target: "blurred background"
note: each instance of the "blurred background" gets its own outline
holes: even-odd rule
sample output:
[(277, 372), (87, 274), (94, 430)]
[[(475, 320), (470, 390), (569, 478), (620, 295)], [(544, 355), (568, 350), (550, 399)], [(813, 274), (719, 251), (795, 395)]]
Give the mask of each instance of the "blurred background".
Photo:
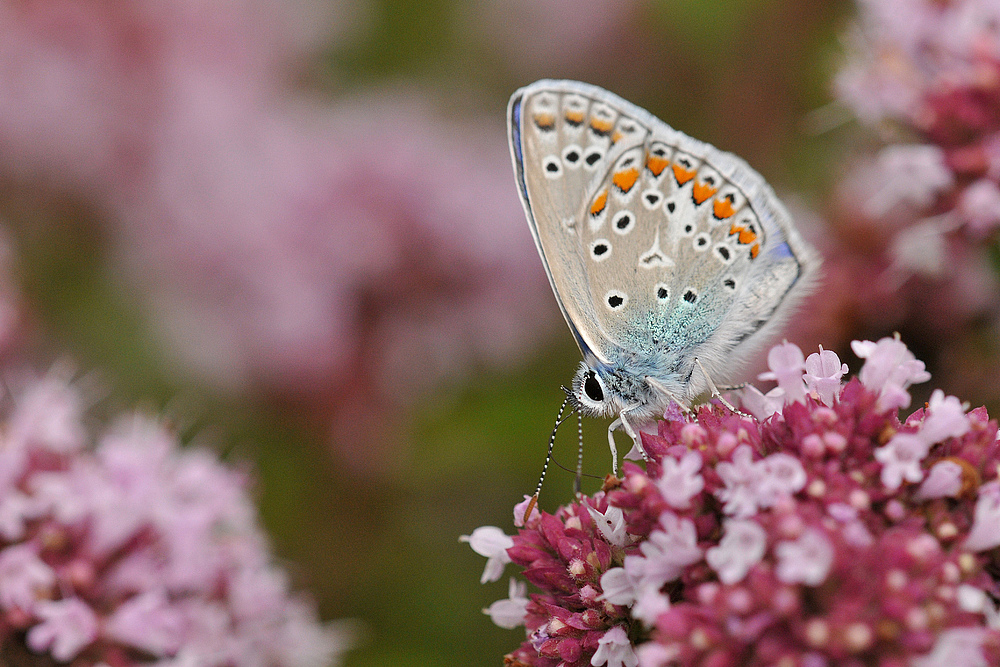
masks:
[[(996, 26), (984, 19), (967, 29), (985, 31), (982, 67), (958, 82), (982, 95), (959, 99), (942, 93), (940, 72), (914, 53), (940, 25), (901, 30), (919, 6), (996, 8), (997, 2), (855, 2), (820, 0), (229, 0), (212, 4), (193, 0), (0, 0), (0, 352), (6, 368), (71, 359), (82, 372), (97, 371), (104, 387), (96, 408), (109, 414), (139, 403), (169, 416), (187, 438), (210, 443), (229, 460), (251, 462), (264, 521), (297, 586), (314, 594), (324, 619), (355, 618), (365, 629), (346, 665), (495, 665), (522, 640), (519, 632), (498, 629), (479, 610), (507, 594), (507, 581), (479, 585), (483, 562), (457, 537), (488, 523), (512, 532), (512, 506), (534, 488), (555, 413), (579, 357), (556, 307), (518, 202), (506, 143), (505, 106), (512, 91), (539, 78), (576, 78), (607, 87), (687, 133), (747, 158), (788, 201), (804, 233), (826, 256), (828, 282), (792, 324), (788, 336), (809, 352), (822, 343), (857, 368), (847, 343), (899, 332), (945, 390), (998, 409), (995, 227), (1000, 221), (997, 80)], [(586, 469), (598, 476), (607, 472), (606, 424), (587, 424)], [(573, 475), (553, 470), (541, 499), (550, 510), (569, 496)], [(575, 461), (575, 429), (570, 425), (557, 442), (557, 460)]]

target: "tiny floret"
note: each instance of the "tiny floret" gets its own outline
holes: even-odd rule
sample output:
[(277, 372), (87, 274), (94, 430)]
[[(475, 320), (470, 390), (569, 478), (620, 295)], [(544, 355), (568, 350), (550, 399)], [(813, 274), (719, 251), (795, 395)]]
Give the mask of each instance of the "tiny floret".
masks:
[(761, 526), (752, 520), (729, 519), (723, 525), (723, 536), (718, 546), (710, 548), (706, 553), (706, 561), (718, 574), (720, 581), (726, 584), (734, 584), (743, 580), (750, 568), (759, 563), (765, 554), (767, 543), (767, 534)]
[(627, 536), (625, 532), (625, 523), (623, 511), (619, 507), (609, 506), (606, 511), (602, 513), (588, 505), (587, 509), (602, 535), (612, 544), (620, 547), (625, 545), (627, 540)]
[(702, 464), (702, 456), (696, 451), (686, 451), (679, 460), (669, 455), (664, 457), (661, 466), (661, 474), (656, 483), (665, 501), (672, 507), (676, 509), (687, 509), (690, 505), (691, 498), (699, 494), (704, 487), (704, 478), (699, 474)]
[(811, 354), (805, 361), (805, 369), (804, 380), (808, 390), (827, 406), (832, 406), (840, 391), (842, 378), (848, 371), (848, 365), (841, 362), (837, 354), (831, 350), (824, 350), (821, 345), (819, 352)]
[(897, 408), (904, 408), (910, 406), (911, 398), (907, 390), (911, 384), (918, 384), (931, 379), (922, 361), (916, 360), (914, 356), (899, 339), (886, 337), (881, 339), (877, 343), (870, 341), (852, 341), (851, 346), (856, 355), (866, 361), (859, 375), (862, 384), (879, 394), (877, 406), (879, 410), (884, 411)]
[(509, 585), (509, 594), (507, 599), (499, 600), (491, 604), (483, 613), (488, 614), (496, 625), (506, 629), (510, 629), (524, 624), (524, 620), (527, 613), (528, 599), (526, 595), (527, 585), (511, 577)]
[(773, 380), (777, 382), (780, 393), (786, 403), (803, 400), (805, 396), (805, 385), (803, 381), (803, 373), (806, 369), (804, 356), (800, 348), (792, 343), (785, 342), (772, 348), (768, 355), (768, 366), (771, 371), (759, 374), (759, 380)]
[(513, 546), (513, 539), (504, 533), (500, 528), (492, 526), (484, 526), (475, 529), (471, 536), (461, 536), (458, 540), (468, 543), (476, 553), (488, 559), (481, 578), (481, 583), (496, 581), (502, 576), (506, 564), (511, 562), (506, 550)]
[(776, 545), (775, 552), (778, 562), (776, 574), (779, 579), (787, 583), (801, 583), (811, 586), (817, 586), (824, 582), (832, 566), (835, 553), (833, 546), (822, 530), (809, 528), (797, 540), (781, 542)]
[(635, 667), (638, 663), (638, 659), (624, 629), (620, 626), (615, 626), (606, 632), (599, 642), (599, 646), (590, 663), (594, 667), (605, 665), (609, 667)]

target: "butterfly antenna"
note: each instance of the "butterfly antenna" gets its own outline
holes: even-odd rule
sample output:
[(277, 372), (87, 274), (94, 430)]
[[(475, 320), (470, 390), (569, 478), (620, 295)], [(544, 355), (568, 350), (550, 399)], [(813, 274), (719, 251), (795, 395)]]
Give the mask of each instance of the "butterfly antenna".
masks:
[(547, 453), (541, 474), (534, 494), (531, 499), (523, 516), (526, 521), (537, 504), (539, 494), (552, 458), (554, 443), (558, 429), (564, 420), (563, 417), (566, 407), (570, 400), (568, 396), (563, 400), (555, 421), (554, 427), (550, 436)]
[(574, 484), (574, 492), (578, 498), (581, 494), (582, 485), (583, 451), (583, 440), (582, 413), (577, 409), (578, 435), (578, 452), (576, 474)]

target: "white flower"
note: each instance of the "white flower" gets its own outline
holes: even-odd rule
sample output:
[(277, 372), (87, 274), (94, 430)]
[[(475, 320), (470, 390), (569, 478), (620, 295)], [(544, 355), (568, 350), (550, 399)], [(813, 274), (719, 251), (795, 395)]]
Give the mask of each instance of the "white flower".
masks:
[(756, 513), (758, 508), (758, 487), (764, 470), (753, 461), (752, 447), (745, 444), (739, 446), (732, 452), (732, 462), (720, 462), (716, 467), (716, 471), (725, 483), (725, 487), (717, 490), (715, 495), (724, 503), (724, 513), (739, 518), (749, 517)]
[(982, 178), (966, 187), (959, 198), (958, 207), (960, 211), (973, 231), (979, 234), (986, 235), (1000, 224), (1000, 189), (990, 178)]
[(28, 630), (27, 643), (32, 650), (38, 652), (49, 650), (53, 658), (61, 662), (68, 662), (77, 656), (82, 650), (96, 639), (98, 631), (98, 620), (96, 614), (87, 604), (75, 596), (62, 600), (41, 602), (35, 608), (35, 615), (42, 621)]
[(848, 371), (847, 364), (842, 364), (837, 354), (831, 350), (824, 350), (820, 345), (820, 352), (811, 354), (805, 361), (805, 371), (804, 380), (809, 391), (817, 396), (821, 402), (828, 406), (832, 406), (840, 391), (841, 385), (841, 379)]
[(751, 520), (729, 519), (724, 523), (724, 534), (718, 546), (710, 548), (706, 553), (706, 561), (717, 573), (723, 584), (735, 584), (743, 579), (751, 567), (762, 559), (766, 551), (766, 533), (760, 525)]
[(752, 385), (747, 385), (740, 390), (740, 406), (762, 422), (781, 410), (783, 403), (783, 391), (776, 387), (765, 394)]
[(953, 396), (945, 396), (942, 390), (936, 389), (932, 394), (928, 404), (927, 414), (920, 429), (920, 435), (930, 444), (934, 444), (952, 437), (960, 437), (966, 434), (971, 427), (968, 417), (959, 399)]
[(786, 341), (771, 348), (768, 354), (768, 362), (769, 372), (761, 373), (758, 377), (762, 380), (773, 380), (777, 382), (779, 391), (774, 394), (782, 397), (786, 404), (795, 401), (803, 401), (805, 394), (805, 385), (803, 381), (803, 372), (806, 368), (803, 354), (800, 348), (794, 344)]
[(866, 203), (865, 212), (873, 218), (881, 217), (897, 204), (906, 203), (922, 208), (930, 205), (938, 193), (952, 185), (955, 178), (946, 163), (944, 150), (938, 146), (929, 144), (893, 144), (883, 149), (877, 159), (882, 186)]
[(911, 662), (912, 667), (990, 667), (982, 651), (982, 645), (986, 632), (985, 628), (970, 627), (949, 628), (939, 634), (933, 648), (928, 654), (915, 658)]
[(643, 622), (646, 626), (650, 628), (654, 626), (658, 617), (663, 613), (670, 609), (670, 602), (669, 598), (657, 589), (647, 588), (640, 592), (638, 597), (631, 609), (631, 615)]
[(866, 360), (858, 376), (864, 386), (880, 394), (875, 407), (881, 412), (909, 406), (911, 399), (907, 389), (912, 384), (925, 382), (930, 379), (930, 375), (925, 369), (924, 363), (916, 358), (898, 338), (884, 337), (877, 342), (852, 340), (851, 348), (859, 358)]
[(591, 665), (595, 667), (607, 664), (608, 667), (636, 667), (638, 660), (625, 631), (620, 625), (607, 630), (598, 643), (599, 647), (591, 660)]
[(0, 553), (0, 604), (5, 610), (18, 607), (26, 611), (32, 610), (38, 601), (47, 597), (50, 590), (56, 582), (56, 575), (50, 566), (40, 559), (35, 547), (30, 542), (9, 546)]
[(809, 528), (797, 540), (780, 542), (775, 546), (775, 554), (778, 560), (776, 576), (786, 583), (803, 583), (810, 586), (817, 586), (825, 580), (833, 563), (835, 549), (821, 529)]
[(918, 490), (915, 496), (916, 500), (925, 500), (944, 497), (957, 497), (962, 488), (962, 467), (954, 461), (948, 460), (940, 460), (932, 466), (928, 475)]
[(513, 546), (513, 540), (500, 529), (493, 526), (483, 526), (474, 530), (471, 536), (460, 536), (459, 541), (469, 543), (471, 548), (477, 553), (488, 558), (487, 563), (481, 578), (481, 583), (496, 581), (502, 576), (505, 565), (511, 562), (506, 550)]
[(636, 599), (636, 582), (629, 576), (624, 567), (616, 567), (608, 570), (603, 574), (600, 580), (601, 587), (603, 592), (600, 598), (616, 605), (632, 605)]
[(988, 628), (995, 630), (1000, 629), (1000, 611), (989, 596), (981, 589), (969, 584), (963, 584), (957, 587), (956, 598), (959, 608), (964, 611), (983, 614)]
[(611, 568), (601, 576), (602, 599), (617, 605), (632, 606), (632, 615), (641, 620), (648, 626), (652, 626), (659, 615), (669, 609), (669, 599), (659, 591), (663, 585), (680, 577), (685, 567), (702, 560), (702, 551), (697, 546), (697, 536), (694, 523), (687, 519), (680, 519), (670, 512), (665, 512), (660, 519), (661, 530), (654, 530), (640, 548), (641, 555), (630, 555), (625, 558), (624, 567)]
[(609, 506), (606, 511), (602, 513), (588, 505), (586, 507), (595, 524), (604, 538), (610, 543), (620, 547), (625, 545), (627, 540), (625, 518), (622, 510), (619, 507)]
[(975, 552), (985, 551), (1000, 545), (1000, 481), (995, 480), (981, 486), (975, 509), (973, 524), (964, 544), (965, 548)]
[(897, 282), (893, 285), (898, 285), (914, 274), (922, 275), (934, 278), (940, 277), (945, 271), (947, 259), (947, 245), (946, 232), (951, 231), (943, 220), (938, 216), (925, 219), (919, 223), (912, 225), (896, 234), (890, 245), (889, 255), (893, 258), (888, 272)]
[(781, 497), (793, 495), (803, 488), (807, 481), (807, 475), (800, 461), (793, 456), (783, 453), (774, 453), (760, 461), (757, 466), (760, 470), (760, 477), (758, 482), (757, 503), (764, 508), (773, 506)]
[(526, 595), (527, 587), (525, 583), (516, 581), (512, 576), (509, 585), (509, 598), (493, 602), (488, 609), (483, 609), (483, 613), (487, 614), (497, 626), (507, 629), (512, 629), (523, 624), (527, 613), (527, 607), (529, 600)]
[(702, 559), (702, 551), (697, 545), (697, 534), (693, 522), (688, 519), (680, 519), (671, 512), (665, 511), (661, 516), (659, 522), (662, 529), (653, 530), (646, 541), (640, 545), (641, 556), (628, 556), (625, 560), (625, 569), (642, 587), (651, 586), (658, 589), (665, 583), (679, 578), (686, 567)]
[(773, 506), (780, 498), (794, 494), (803, 489), (808, 479), (802, 464), (793, 456), (782, 453), (775, 453), (757, 462), (753, 461), (752, 447), (744, 444), (734, 450), (731, 462), (721, 462), (715, 467), (726, 486), (716, 491), (716, 496), (725, 503), (723, 509), (726, 514), (738, 518), (747, 518), (757, 513), (758, 509)]
[(704, 489), (704, 478), (699, 474), (702, 464), (702, 456), (696, 451), (687, 451), (679, 461), (672, 456), (664, 456), (661, 465), (661, 476), (656, 482), (657, 487), (667, 504), (676, 509), (687, 509), (690, 505), (690, 500)]
[(923, 471), (921, 467), (921, 461), (928, 455), (930, 447), (918, 434), (908, 433), (897, 433), (885, 446), (875, 449), (874, 456), (882, 464), (881, 479), (884, 486), (893, 491), (900, 487), (904, 479), (912, 483), (920, 482), (923, 478)]

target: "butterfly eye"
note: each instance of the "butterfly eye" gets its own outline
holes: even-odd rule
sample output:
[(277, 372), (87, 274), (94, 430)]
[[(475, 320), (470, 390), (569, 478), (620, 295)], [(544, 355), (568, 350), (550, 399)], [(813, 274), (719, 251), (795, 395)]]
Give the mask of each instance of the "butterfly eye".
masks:
[(584, 384), (584, 391), (588, 398), (595, 402), (603, 402), (604, 398), (603, 390), (600, 381), (598, 380), (594, 371), (588, 371)]

